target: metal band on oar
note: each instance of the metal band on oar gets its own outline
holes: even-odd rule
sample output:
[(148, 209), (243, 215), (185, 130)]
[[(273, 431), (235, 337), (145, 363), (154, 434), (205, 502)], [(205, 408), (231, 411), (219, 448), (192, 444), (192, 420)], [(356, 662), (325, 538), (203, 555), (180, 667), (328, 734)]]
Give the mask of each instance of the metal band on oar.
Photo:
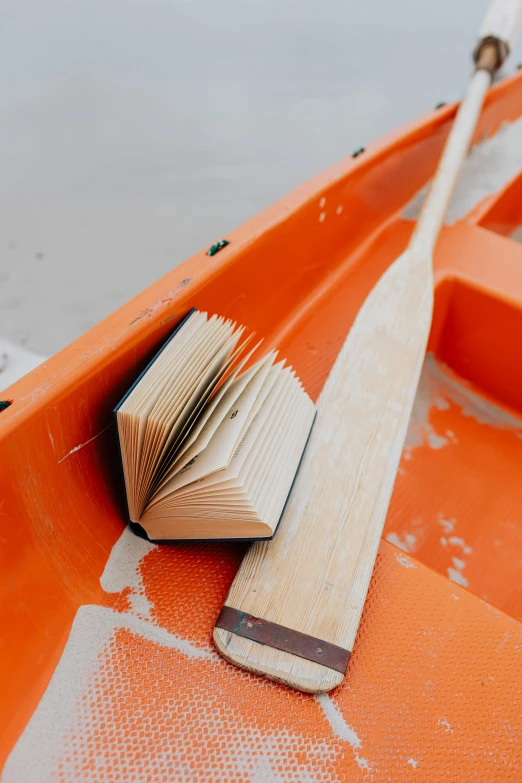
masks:
[(343, 674), (345, 673), (349, 662), (350, 652), (338, 646), (301, 632), (252, 616), (228, 606), (224, 606), (216, 622), (216, 627), (233, 633), (242, 637), (320, 664)]

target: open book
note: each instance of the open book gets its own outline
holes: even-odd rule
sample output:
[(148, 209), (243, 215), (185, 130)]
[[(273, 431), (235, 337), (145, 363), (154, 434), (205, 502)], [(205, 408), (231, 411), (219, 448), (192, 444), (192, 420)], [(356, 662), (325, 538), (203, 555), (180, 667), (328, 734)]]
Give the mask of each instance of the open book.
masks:
[(260, 344), (253, 345), (253, 334), (245, 338), (245, 329), (223, 318), (192, 310), (117, 407), (116, 414), (130, 521), (140, 525), (151, 540), (188, 539), (258, 539), (273, 537), (287, 500), (315, 417), (315, 408), (292, 369), (271, 352), (252, 363)]

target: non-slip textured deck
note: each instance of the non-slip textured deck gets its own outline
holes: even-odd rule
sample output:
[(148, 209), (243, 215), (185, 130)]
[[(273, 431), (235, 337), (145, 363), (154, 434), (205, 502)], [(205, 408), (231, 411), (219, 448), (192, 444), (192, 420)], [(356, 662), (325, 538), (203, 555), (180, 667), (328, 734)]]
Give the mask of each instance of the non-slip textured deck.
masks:
[[(517, 592), (521, 572), (501, 566), (509, 549), (511, 565), (522, 562), (521, 538), (514, 540), (501, 514), (502, 492), (497, 496), (497, 512), (473, 524), (487, 498), (471, 494), (478, 507), (453, 509), (450, 478), (443, 469), (453, 470), (461, 452), (468, 453), (475, 428), (480, 430), (474, 442), (480, 450), (470, 472), (512, 448), (522, 449), (522, 422), (477, 395), (430, 356), (426, 360), (386, 530), (389, 542), (382, 544), (346, 682), (330, 695), (308, 697), (227, 665), (216, 653), (211, 642), (212, 627), (245, 550), (240, 544), (154, 546), (125, 529), (114, 548), (101, 579), (105, 594), (104, 605), (86, 605), (79, 609), (64, 653), (45, 695), (7, 763), (1, 783), (45, 783), (52, 781), (198, 781), (212, 783), (312, 783), (372, 780), (440, 780), (519, 781), (521, 750), (519, 737), (522, 726), (522, 624), (458, 585), (465, 584), (480, 595), (492, 583), (499, 606)], [(473, 569), (473, 549), (482, 546), (492, 550), (490, 569)], [(403, 551), (408, 548), (442, 573), (437, 574)], [(435, 483), (430, 493), (422, 476), (432, 476)], [(504, 498), (504, 508), (513, 508), (517, 498)], [(517, 489), (507, 471), (506, 488)], [(478, 563), (484, 563), (485, 553), (478, 551)]]
[(144, 543), (141, 553), (127, 532), (120, 544), (119, 563), (109, 564), (109, 582), (120, 579), (121, 591), (107, 598), (112, 607), (86, 606), (79, 610), (65, 651), (46, 694), (7, 763), (2, 783), (32, 783), (81, 781), (193, 781), (213, 783), (308, 783), (383, 780), (519, 781), (522, 687), (521, 625), (387, 543), (382, 545), (347, 679), (335, 693), (315, 698), (286, 689), (228, 665), (214, 652), (210, 640), (215, 617), (238, 565), (243, 550), (226, 546), (151, 547)]

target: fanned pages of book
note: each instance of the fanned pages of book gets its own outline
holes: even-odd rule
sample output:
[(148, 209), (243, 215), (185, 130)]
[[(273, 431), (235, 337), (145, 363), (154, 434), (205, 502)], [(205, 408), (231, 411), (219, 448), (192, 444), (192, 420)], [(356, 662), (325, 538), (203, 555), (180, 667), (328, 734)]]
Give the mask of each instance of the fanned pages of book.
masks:
[(283, 512), (315, 418), (315, 407), (292, 369), (272, 351), (255, 360), (261, 344), (230, 320), (192, 310), (115, 409), (130, 521), (139, 524), (150, 540), (201, 539), (267, 539), (273, 537)]

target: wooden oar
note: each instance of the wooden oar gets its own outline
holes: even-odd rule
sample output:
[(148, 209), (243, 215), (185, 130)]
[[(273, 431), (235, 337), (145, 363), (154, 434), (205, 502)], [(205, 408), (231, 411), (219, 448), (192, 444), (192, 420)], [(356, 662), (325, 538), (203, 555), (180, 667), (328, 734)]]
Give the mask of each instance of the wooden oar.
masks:
[(519, 0), (495, 0), (486, 16), (474, 56), (476, 69), (457, 115), (413, 237), (406, 251), (388, 268), (362, 306), (319, 398), (317, 420), (295, 485), (277, 535), (272, 542), (254, 544), (245, 556), (214, 630), (215, 646), (228, 661), (306, 692), (327, 692), (342, 681), (354, 642), (387, 511), (421, 369), (431, 322), (433, 294), (432, 252), (462, 164), (468, 150), (492, 75), (501, 66), (517, 31), (520, 8)]

